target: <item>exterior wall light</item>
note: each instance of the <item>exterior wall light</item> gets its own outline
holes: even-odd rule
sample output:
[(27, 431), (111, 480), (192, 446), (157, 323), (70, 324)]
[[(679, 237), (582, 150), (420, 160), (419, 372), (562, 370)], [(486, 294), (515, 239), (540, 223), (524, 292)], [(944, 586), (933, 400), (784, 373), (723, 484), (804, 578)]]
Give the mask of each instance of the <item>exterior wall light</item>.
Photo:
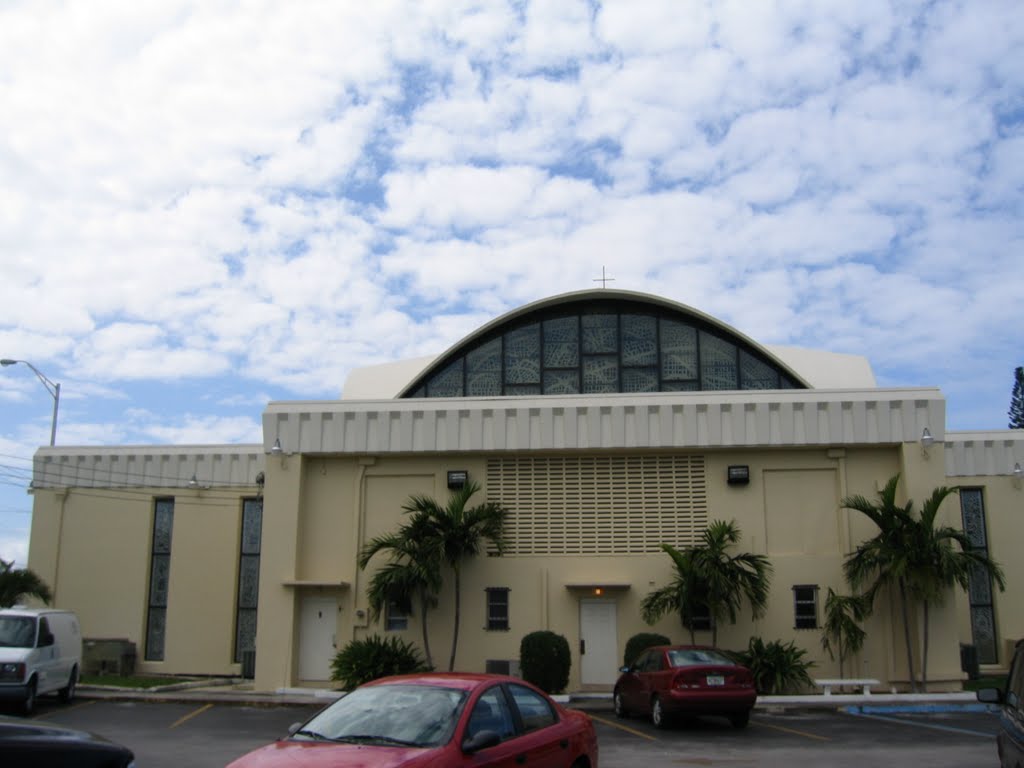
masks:
[(935, 439), (930, 432), (929, 428), (925, 427), (922, 432), (920, 440), (922, 447), (926, 450), (930, 448), (934, 443)]
[(449, 470), (447, 473), (447, 486), (449, 490), (460, 490), (466, 485), (468, 478), (468, 471), (464, 470)]
[(728, 485), (745, 485), (749, 484), (750, 478), (749, 465), (729, 465), (727, 472), (727, 481)]

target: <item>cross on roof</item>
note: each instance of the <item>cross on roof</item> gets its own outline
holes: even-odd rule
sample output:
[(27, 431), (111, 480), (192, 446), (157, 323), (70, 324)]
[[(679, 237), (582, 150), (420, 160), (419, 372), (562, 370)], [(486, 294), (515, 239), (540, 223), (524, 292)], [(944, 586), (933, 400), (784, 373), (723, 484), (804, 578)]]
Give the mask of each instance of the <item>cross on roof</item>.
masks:
[(607, 282), (614, 281), (616, 280), (613, 278), (607, 278), (605, 272), (604, 266), (602, 266), (602, 277), (600, 278), (593, 279), (594, 282), (602, 282), (602, 288), (607, 288)]

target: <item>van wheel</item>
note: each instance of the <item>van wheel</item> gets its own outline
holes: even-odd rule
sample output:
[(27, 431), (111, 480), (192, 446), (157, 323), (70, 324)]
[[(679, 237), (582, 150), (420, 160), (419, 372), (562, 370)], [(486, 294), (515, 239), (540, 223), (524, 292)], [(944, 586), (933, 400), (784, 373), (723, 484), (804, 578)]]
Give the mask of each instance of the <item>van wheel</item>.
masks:
[(33, 677), (29, 682), (26, 691), (26, 696), (23, 702), (22, 707), (23, 714), (26, 716), (31, 716), (35, 709), (36, 691), (36, 679)]
[(67, 686), (59, 690), (59, 697), (62, 703), (70, 703), (74, 698), (76, 686), (78, 678), (78, 668), (76, 665), (71, 671)]

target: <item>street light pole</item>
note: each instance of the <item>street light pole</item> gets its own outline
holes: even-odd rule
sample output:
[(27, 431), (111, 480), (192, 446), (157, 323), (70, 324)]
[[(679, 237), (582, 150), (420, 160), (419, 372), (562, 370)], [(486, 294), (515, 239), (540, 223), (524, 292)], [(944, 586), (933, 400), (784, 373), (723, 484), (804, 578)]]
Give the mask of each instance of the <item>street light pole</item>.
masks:
[(33, 365), (27, 361), (23, 360), (7, 359), (0, 359), (0, 366), (5, 367), (19, 363), (25, 364), (31, 369), (46, 388), (53, 398), (54, 402), (51, 429), (51, 434), (50, 445), (54, 447), (56, 432), (61, 384), (53, 382)]

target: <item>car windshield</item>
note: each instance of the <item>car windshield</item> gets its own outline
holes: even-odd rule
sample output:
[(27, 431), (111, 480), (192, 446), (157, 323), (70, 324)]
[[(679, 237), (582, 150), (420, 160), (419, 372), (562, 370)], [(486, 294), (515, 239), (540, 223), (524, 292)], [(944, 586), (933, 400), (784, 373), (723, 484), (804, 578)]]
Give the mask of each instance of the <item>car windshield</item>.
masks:
[(466, 698), (464, 691), (437, 686), (396, 684), (360, 688), (345, 696), (307, 722), (294, 734), (293, 738), (391, 746), (436, 747), (446, 743), (451, 737)]
[(720, 652), (708, 649), (678, 649), (668, 651), (669, 664), (673, 667), (680, 667), (710, 664), (721, 664), (732, 665), (736, 663)]
[(27, 616), (0, 616), (0, 647), (33, 648), (35, 643), (35, 619)]

